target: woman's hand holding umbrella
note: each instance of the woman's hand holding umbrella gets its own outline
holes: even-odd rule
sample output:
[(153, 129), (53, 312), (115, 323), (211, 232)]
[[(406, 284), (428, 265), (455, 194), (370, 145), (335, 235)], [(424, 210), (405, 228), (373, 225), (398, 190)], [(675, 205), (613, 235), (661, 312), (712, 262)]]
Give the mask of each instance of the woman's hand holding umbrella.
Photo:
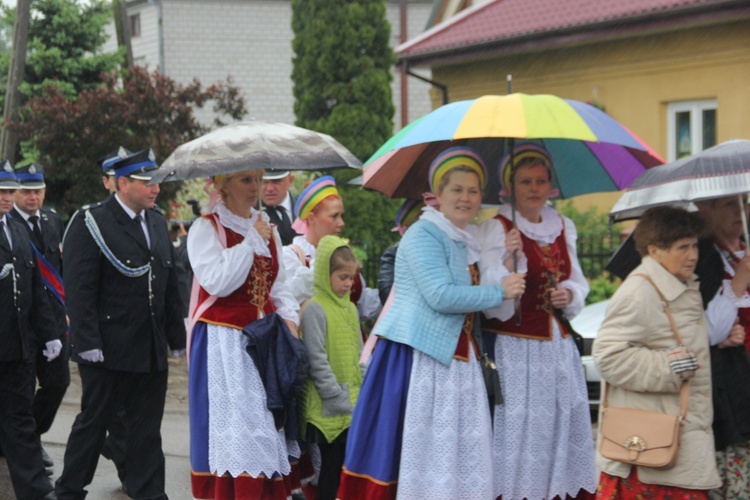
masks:
[(502, 288), (504, 289), (505, 295), (504, 299), (514, 299), (521, 296), (525, 290), (525, 273), (514, 273), (507, 276), (501, 283)]
[(270, 224), (262, 219), (260, 211), (257, 218), (254, 224), (255, 229), (265, 242), (269, 242), (271, 235), (271, 228)]
[(502, 264), (511, 272), (515, 272), (516, 263), (514, 257), (518, 255), (515, 253), (522, 250), (521, 232), (516, 228), (514, 228), (507, 233), (505, 241), (506, 250), (509, 255)]

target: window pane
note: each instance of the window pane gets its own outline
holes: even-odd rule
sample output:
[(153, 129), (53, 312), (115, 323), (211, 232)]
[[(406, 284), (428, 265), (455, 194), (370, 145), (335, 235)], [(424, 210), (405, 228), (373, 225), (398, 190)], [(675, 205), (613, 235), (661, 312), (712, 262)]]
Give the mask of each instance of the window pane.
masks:
[(692, 153), (692, 143), (690, 121), (690, 111), (683, 111), (675, 114), (676, 136), (676, 140), (675, 149), (677, 158), (688, 156)]
[(711, 109), (709, 110), (703, 110), (702, 114), (703, 126), (702, 137), (703, 135), (703, 141), (702, 146), (704, 150), (716, 145), (716, 109)]

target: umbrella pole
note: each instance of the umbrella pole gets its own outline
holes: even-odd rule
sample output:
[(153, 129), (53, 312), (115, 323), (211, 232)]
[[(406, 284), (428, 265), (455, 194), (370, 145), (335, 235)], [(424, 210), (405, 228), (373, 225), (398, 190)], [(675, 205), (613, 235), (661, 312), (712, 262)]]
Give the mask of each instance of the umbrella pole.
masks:
[(748, 248), (747, 245), (750, 244), (750, 240), (748, 237), (748, 226), (746, 212), (746, 204), (745, 195), (740, 194), (738, 197), (741, 209), (741, 215), (746, 249)]
[[(515, 195), (515, 191), (511, 186), (507, 186), (510, 190), (511, 216), (511, 220), (513, 229), (517, 229), (516, 214), (515, 204), (516, 200)], [(520, 296), (514, 299), (514, 310), (515, 326), (521, 326), (521, 298)], [(514, 139), (510, 137), (507, 141), (509, 146), (511, 175), (510, 174), (511, 184), (514, 174), (513, 169), (515, 168), (514, 163)], [(518, 252), (514, 251), (512, 255), (513, 259), (513, 272), (518, 273)]]

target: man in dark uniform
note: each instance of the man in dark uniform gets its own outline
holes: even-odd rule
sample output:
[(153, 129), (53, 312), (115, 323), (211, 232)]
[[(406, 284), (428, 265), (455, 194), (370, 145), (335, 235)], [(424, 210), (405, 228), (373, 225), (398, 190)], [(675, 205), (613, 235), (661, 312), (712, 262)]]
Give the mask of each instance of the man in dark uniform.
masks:
[(293, 207), (296, 200), (289, 191), (294, 179), (290, 171), (282, 170), (276, 170), (272, 171), (266, 171), (263, 177), (262, 198), (265, 210), (269, 217), (271, 223), (276, 225), (283, 245), (290, 245), (297, 234), (291, 226), (294, 220), (294, 216)]
[(174, 248), (169, 238), (166, 220), (153, 209), (159, 190), (158, 185), (147, 184), (157, 167), (152, 151), (146, 150), (131, 155), (113, 164), (116, 180), (116, 194), (105, 201), (84, 211), (71, 222), (64, 243), (66, 259), (64, 268), (73, 360), (78, 362), (82, 385), (82, 411), (75, 420), (66, 448), (63, 473), (56, 483), (56, 491), (59, 499), (82, 499), (86, 494), (84, 487), (91, 482), (104, 443), (107, 426), (113, 419), (121, 402), (127, 418), (126, 462), (127, 474), (125, 485), (129, 496), (135, 498), (164, 499), (165, 461), (162, 449), (160, 429), (166, 396), (169, 348), (179, 351), (185, 349), (185, 329), (179, 292)]
[(13, 206), (14, 192), (19, 186), (10, 163), (6, 161), (0, 167), (0, 333), (0, 431), (0, 444), (6, 459), (16, 498), (22, 499), (52, 499), (56, 498), (42, 462), (41, 447), (32, 412), (35, 384), (34, 358), (40, 348), (49, 362), (59, 356), (62, 345), (54, 328), (55, 320), (42, 281), (28, 234), (21, 223), (7, 216)]
[[(125, 489), (126, 468), (125, 461), (126, 433), (126, 419), (124, 410), (121, 401), (116, 416), (107, 426), (107, 437), (101, 452), (102, 456), (112, 461), (116, 468), (118, 476), (124, 489)], [(96, 160), (97, 165), (101, 168), (103, 187), (107, 190), (109, 195), (113, 195), (116, 191), (115, 173), (112, 165), (134, 153), (119, 145), (119, 147)], [(68, 223), (68, 229), (77, 217), (92, 206), (87, 205), (75, 212)]]
[[(63, 347), (61, 355), (52, 362), (47, 362), (41, 351), (36, 354), (36, 375), (39, 385), (33, 402), (33, 413), (36, 424), (36, 432), (40, 437), (50, 429), (70, 382), (66, 313), (65, 309), (63, 284), (61, 276), (62, 270), (61, 245), (64, 228), (62, 220), (58, 214), (43, 206), (46, 188), (42, 166), (37, 164), (16, 168), (15, 173), (21, 187), (14, 193), (14, 206), (9, 215), (23, 223), (36, 250), (36, 258), (48, 296), (55, 318), (54, 329)], [(42, 447), (42, 457), (46, 467), (50, 468), (55, 464)]]

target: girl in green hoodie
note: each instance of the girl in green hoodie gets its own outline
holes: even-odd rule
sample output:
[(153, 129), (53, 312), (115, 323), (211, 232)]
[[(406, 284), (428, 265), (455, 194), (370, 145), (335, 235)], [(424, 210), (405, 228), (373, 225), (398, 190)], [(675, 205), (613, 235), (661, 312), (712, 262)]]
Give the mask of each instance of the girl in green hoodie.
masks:
[(349, 296), (354, 279), (359, 270), (357, 260), (348, 245), (348, 241), (337, 236), (329, 235), (321, 239), (318, 246), (313, 279), (314, 295), (306, 304), (301, 315), (300, 327), (301, 335), (309, 351), (310, 367), (309, 376), (300, 398), (300, 415), (301, 427), (309, 443), (314, 443), (319, 446), (322, 460), (318, 486), (318, 500), (335, 499), (345, 452), (347, 431), (350, 425), (352, 412), (362, 384), (363, 374), (359, 364), (359, 358), (363, 347), (356, 305), (351, 302)]

